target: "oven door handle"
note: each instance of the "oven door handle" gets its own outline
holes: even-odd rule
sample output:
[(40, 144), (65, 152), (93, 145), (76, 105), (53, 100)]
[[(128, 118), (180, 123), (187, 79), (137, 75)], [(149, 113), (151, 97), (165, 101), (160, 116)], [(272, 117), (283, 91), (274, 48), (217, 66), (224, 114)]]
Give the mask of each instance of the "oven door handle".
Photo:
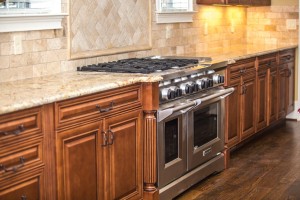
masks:
[(196, 106), (196, 105), (200, 105), (201, 103), (201, 101), (199, 100), (195, 100), (193, 101), (192, 101), (188, 103), (178, 106), (176, 106), (176, 107), (163, 110), (157, 112), (157, 122), (161, 122), (162, 121), (173, 114), (174, 113), (178, 111), (182, 111), (183, 113), (186, 112)]
[(216, 98), (220, 98), (223, 99), (229, 95), (234, 92), (235, 89), (233, 88), (227, 88), (216, 93), (200, 99), (192, 100), (190, 102), (176, 107), (163, 110), (157, 112), (157, 122), (161, 122), (162, 121), (173, 114), (174, 113), (178, 111), (180, 111), (183, 113), (185, 113), (200, 105), (202, 103)]
[(223, 99), (228, 96), (232, 93), (233, 93), (235, 89), (233, 88), (228, 88), (223, 90), (222, 90), (216, 93), (200, 99), (202, 100), (200, 101), (205, 102), (216, 98), (220, 98)]

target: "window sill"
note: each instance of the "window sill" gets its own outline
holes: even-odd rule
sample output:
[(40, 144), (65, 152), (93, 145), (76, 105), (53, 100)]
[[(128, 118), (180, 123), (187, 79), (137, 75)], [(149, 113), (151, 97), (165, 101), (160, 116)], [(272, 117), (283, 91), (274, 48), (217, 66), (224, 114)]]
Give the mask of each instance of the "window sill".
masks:
[(23, 31), (42, 30), (57, 29), (61, 29), (62, 27), (61, 22), (63, 18), (68, 15), (65, 13), (62, 13), (58, 14), (24, 14), (16, 15), (4, 14), (0, 14), (0, 32), (8, 32)]
[(189, 22), (193, 22), (193, 15), (197, 12), (193, 11), (187, 11), (185, 12), (156, 12), (156, 23), (176, 23)]

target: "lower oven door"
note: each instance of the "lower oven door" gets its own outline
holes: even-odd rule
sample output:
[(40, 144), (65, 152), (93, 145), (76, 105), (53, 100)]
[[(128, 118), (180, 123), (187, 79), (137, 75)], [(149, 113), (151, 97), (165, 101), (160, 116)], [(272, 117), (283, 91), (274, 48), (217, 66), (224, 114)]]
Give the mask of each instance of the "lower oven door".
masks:
[(158, 123), (157, 129), (158, 161), (158, 183), (159, 189), (176, 179), (183, 175), (187, 170), (187, 159), (186, 136), (186, 114), (179, 112), (174, 113)]
[(218, 97), (203, 102), (198, 106), (194, 108), (188, 112), (187, 132), (188, 162), (188, 170), (192, 169), (202, 164), (216, 156), (219, 153), (224, 150), (224, 98)]

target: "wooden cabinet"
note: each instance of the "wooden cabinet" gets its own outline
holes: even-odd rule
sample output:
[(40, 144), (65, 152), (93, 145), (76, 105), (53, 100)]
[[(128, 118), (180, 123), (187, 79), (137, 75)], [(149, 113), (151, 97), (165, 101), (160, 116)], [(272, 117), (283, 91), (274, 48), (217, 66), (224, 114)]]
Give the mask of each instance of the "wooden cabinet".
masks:
[(240, 121), (240, 96), (241, 92), (240, 79), (236, 79), (232, 81), (231, 80), (230, 87), (234, 88), (235, 89), (233, 93), (227, 97), (225, 102), (226, 106), (226, 110), (228, 110), (226, 113), (226, 123), (227, 127), (225, 135), (226, 135), (225, 139), (225, 143), (229, 145), (227, 146), (232, 146), (236, 144), (240, 141), (240, 125), (239, 127)]
[(242, 140), (252, 135), (255, 131), (255, 107), (256, 103), (255, 99), (256, 95), (255, 62), (255, 57), (250, 59), (242, 60), (234, 64), (228, 66), (226, 72), (226, 85), (230, 87), (234, 87), (235, 89), (234, 93), (229, 96), (226, 100), (226, 111), (227, 117), (226, 122), (225, 141), (228, 147), (234, 146)]
[(295, 49), (292, 49), (283, 51), (238, 61), (237, 63), (229, 65), (226, 70), (226, 79), (225, 86), (236, 88), (234, 92), (226, 100), (226, 117), (225, 140), (227, 147), (231, 148), (250, 136), (260, 131), (286, 117), (286, 115), (294, 110), (294, 92), (295, 76), (294, 72), (295, 66)]
[(45, 199), (44, 194), (44, 178), (44, 139), (43, 124), (42, 120), (43, 116), (43, 112), (42, 107), (39, 107), (0, 116), (0, 199), (6, 200), (33, 199)]
[(278, 93), (278, 71), (277, 67), (272, 67), (271, 69), (270, 67), (268, 78), (269, 76), (268, 83), (268, 125), (269, 125), (275, 122), (278, 118), (278, 100), (279, 102)]
[(197, 4), (210, 5), (218, 4), (231, 5), (237, 5), (254, 6), (270, 6), (271, 4), (271, 0), (196, 0)]
[(258, 57), (257, 62), (257, 95), (256, 102), (257, 100), (256, 113), (256, 133), (269, 125), (269, 124), (277, 119), (277, 53), (265, 55)]
[[(58, 184), (58, 199), (65, 200), (87, 199), (91, 200), (114, 199), (141, 199), (143, 195), (142, 162), (142, 137), (141, 133), (142, 125), (142, 112), (141, 105), (139, 101), (140, 91), (140, 87), (135, 86), (120, 89), (109, 92), (110, 100), (119, 99), (118, 95), (121, 90), (125, 97), (127, 97), (115, 103), (112, 107), (101, 112), (96, 103), (93, 108), (98, 112), (98, 118), (93, 111), (89, 113), (96, 119), (83, 122), (71, 124), (67, 123), (68, 126), (57, 131), (57, 162)], [(70, 107), (79, 110), (83, 110), (88, 107), (87, 102), (95, 102), (94, 95), (89, 96), (72, 100), (63, 102), (57, 104), (57, 111), (61, 107)], [(118, 109), (118, 102), (135, 106)], [(107, 98), (106, 93), (98, 95), (97, 103)], [(134, 88), (135, 98), (131, 98), (130, 94)], [(85, 119), (89, 119), (91, 117), (85, 114), (81, 116)]]
[(278, 83), (279, 87), (278, 94), (279, 99), (278, 100), (278, 109), (279, 111), (278, 116), (279, 118), (283, 118), (294, 110), (294, 96), (295, 72), (295, 49), (290, 49), (292, 50), (288, 50), (279, 52), (279, 68)]
[(243, 78), (242, 82), (241, 103), (240, 109), (241, 113), (241, 138), (242, 140), (255, 133), (255, 113), (256, 103), (255, 99), (256, 91), (256, 85), (255, 76), (251, 76)]

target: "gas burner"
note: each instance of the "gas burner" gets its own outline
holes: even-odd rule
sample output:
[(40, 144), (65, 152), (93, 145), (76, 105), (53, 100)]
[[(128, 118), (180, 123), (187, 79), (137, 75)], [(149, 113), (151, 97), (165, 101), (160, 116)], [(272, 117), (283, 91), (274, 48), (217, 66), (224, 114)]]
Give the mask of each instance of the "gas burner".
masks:
[(150, 57), (152, 58), (139, 58), (125, 59), (106, 63), (102, 63), (85, 66), (79, 67), (77, 67), (77, 71), (87, 71), (106, 72), (129, 73), (138, 73), (147, 74), (157, 72), (159, 72), (171, 69), (175, 69), (184, 68), (184, 67), (198, 65), (199, 61), (200, 60), (196, 59), (172, 58)]

